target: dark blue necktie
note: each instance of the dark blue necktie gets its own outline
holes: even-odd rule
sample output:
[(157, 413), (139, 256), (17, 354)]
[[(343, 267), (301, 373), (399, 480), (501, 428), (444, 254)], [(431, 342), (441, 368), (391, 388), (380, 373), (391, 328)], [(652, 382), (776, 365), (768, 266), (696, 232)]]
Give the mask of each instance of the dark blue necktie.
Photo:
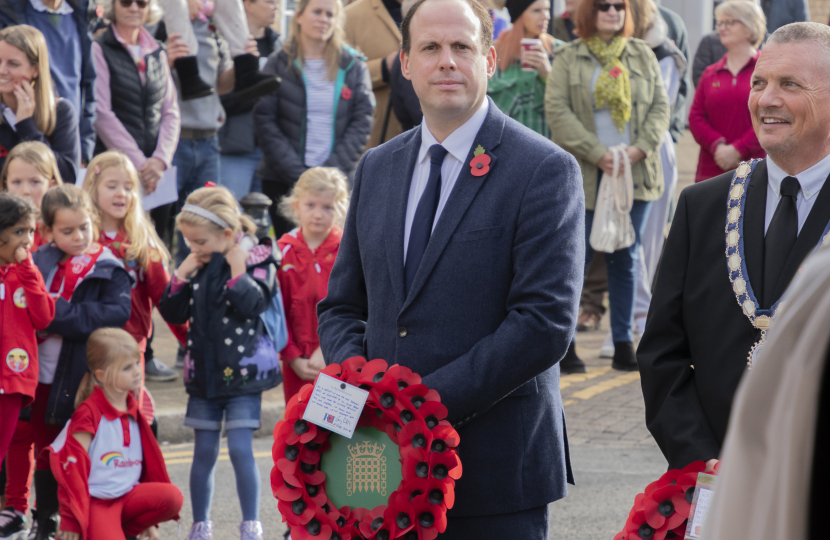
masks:
[(441, 166), (448, 151), (442, 146), (437, 144), (430, 147), (429, 151), (430, 157), (430, 169), (429, 176), (426, 186), (417, 206), (411, 228), (405, 264), (405, 291), (407, 296), (428, 244), (441, 194)]

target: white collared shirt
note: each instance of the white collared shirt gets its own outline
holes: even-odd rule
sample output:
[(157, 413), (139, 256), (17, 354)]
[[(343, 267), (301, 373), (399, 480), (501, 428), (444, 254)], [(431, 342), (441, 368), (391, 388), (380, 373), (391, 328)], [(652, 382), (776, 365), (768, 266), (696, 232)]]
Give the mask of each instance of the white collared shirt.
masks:
[(441, 143), (431, 134), (424, 117), (420, 128), (422, 142), (414, 169), (408, 200), (405, 221), (405, 231), (403, 251), (404, 263), (406, 258), (411, 229), (417, 207), (428, 181), (430, 169), (429, 148), (436, 144), (441, 144), (448, 152), (442, 164), (441, 173), (441, 188), (440, 197), (433, 224), (433, 231), (437, 223), (469, 154), (476, 137), (489, 111), (489, 99), (485, 98), (481, 106), (463, 125), (458, 128)]
[(74, 11), (67, 1), (65, 0), (60, 4), (56, 10), (51, 9), (46, 6), (41, 0), (30, 0), (32, 7), (37, 11), (63, 15), (70, 14), (74, 13)]
[[(800, 232), (817, 198), (818, 193), (822, 188), (830, 172), (830, 154), (806, 170), (794, 176), (800, 184), (800, 188), (796, 201), (798, 216), (798, 231)], [(768, 155), (766, 159), (768, 172), (768, 185), (765, 218), (765, 235), (781, 198), (780, 191), (783, 179), (790, 175), (783, 171)]]

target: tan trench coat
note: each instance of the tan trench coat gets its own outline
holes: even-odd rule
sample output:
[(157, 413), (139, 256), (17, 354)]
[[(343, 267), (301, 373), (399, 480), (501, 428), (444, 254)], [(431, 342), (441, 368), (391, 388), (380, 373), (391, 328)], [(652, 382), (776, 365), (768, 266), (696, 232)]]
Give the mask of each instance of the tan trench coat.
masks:
[[(372, 133), (366, 148), (372, 148), (380, 144), (380, 137), (390, 98), (390, 86), (383, 81), (381, 63), (390, 53), (399, 50), (402, 37), (400, 31), (381, 0), (358, 0), (345, 8), (346, 21), (345, 26), (346, 42), (362, 52), (366, 57), (377, 104), (375, 110)], [(389, 110), (389, 123), (386, 131), (385, 142), (402, 132), (401, 126), (393, 112)]]

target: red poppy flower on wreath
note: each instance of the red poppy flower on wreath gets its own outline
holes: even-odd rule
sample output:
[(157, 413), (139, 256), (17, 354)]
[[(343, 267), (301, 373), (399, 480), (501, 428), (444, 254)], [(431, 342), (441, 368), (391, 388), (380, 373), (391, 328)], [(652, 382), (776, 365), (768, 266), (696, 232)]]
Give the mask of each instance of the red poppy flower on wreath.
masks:
[(613, 78), (617, 78), (621, 73), (621, 69), (618, 67), (613, 67), (613, 68), (609, 70), (609, 75)]
[(351, 99), (352, 95), (352, 90), (347, 87), (344, 86), (341, 91), (341, 95), (342, 99), (347, 100)]
[[(302, 419), (314, 386), (307, 384), (287, 404), (285, 418), (275, 426), (272, 453), (274, 464), (271, 474), (272, 489), (280, 512), (296, 540), (390, 540), (397, 538), (433, 540), (446, 529), (446, 511), (454, 506), (455, 482), (463, 473), (457, 450), (459, 435), (446, 419), (448, 413), (437, 392), (423, 384), (420, 376), (404, 366), (390, 366), (383, 360), (371, 360), (357, 357), (325, 367), (322, 373), (368, 391), (369, 396), (357, 425), (371, 426), (386, 433), (399, 448), (403, 479), (390, 496), (386, 504), (372, 509), (344, 507), (337, 509), (326, 494), (326, 473), (320, 469), (321, 454), (330, 447), (330, 432)], [(480, 170), (488, 171), (490, 159), (480, 146), (476, 150), (484, 163)]]
[(482, 146), (478, 145), (474, 152), (474, 157), (470, 163), (472, 175), (478, 177), (482, 176), (488, 173), (490, 169), (491, 158), (485, 152)]

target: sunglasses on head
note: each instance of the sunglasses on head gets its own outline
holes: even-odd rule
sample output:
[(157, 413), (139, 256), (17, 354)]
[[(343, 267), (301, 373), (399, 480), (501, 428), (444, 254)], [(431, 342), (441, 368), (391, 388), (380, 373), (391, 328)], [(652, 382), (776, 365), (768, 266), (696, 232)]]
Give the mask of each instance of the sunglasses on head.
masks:
[(149, 0), (119, 0), (120, 4), (125, 8), (129, 8), (135, 2), (139, 8), (142, 9), (147, 7), (149, 3)]
[(623, 12), (627, 5), (623, 2), (617, 3), (611, 3), (603, 2), (596, 5), (597, 9), (602, 12), (608, 12), (612, 7), (618, 12)]

